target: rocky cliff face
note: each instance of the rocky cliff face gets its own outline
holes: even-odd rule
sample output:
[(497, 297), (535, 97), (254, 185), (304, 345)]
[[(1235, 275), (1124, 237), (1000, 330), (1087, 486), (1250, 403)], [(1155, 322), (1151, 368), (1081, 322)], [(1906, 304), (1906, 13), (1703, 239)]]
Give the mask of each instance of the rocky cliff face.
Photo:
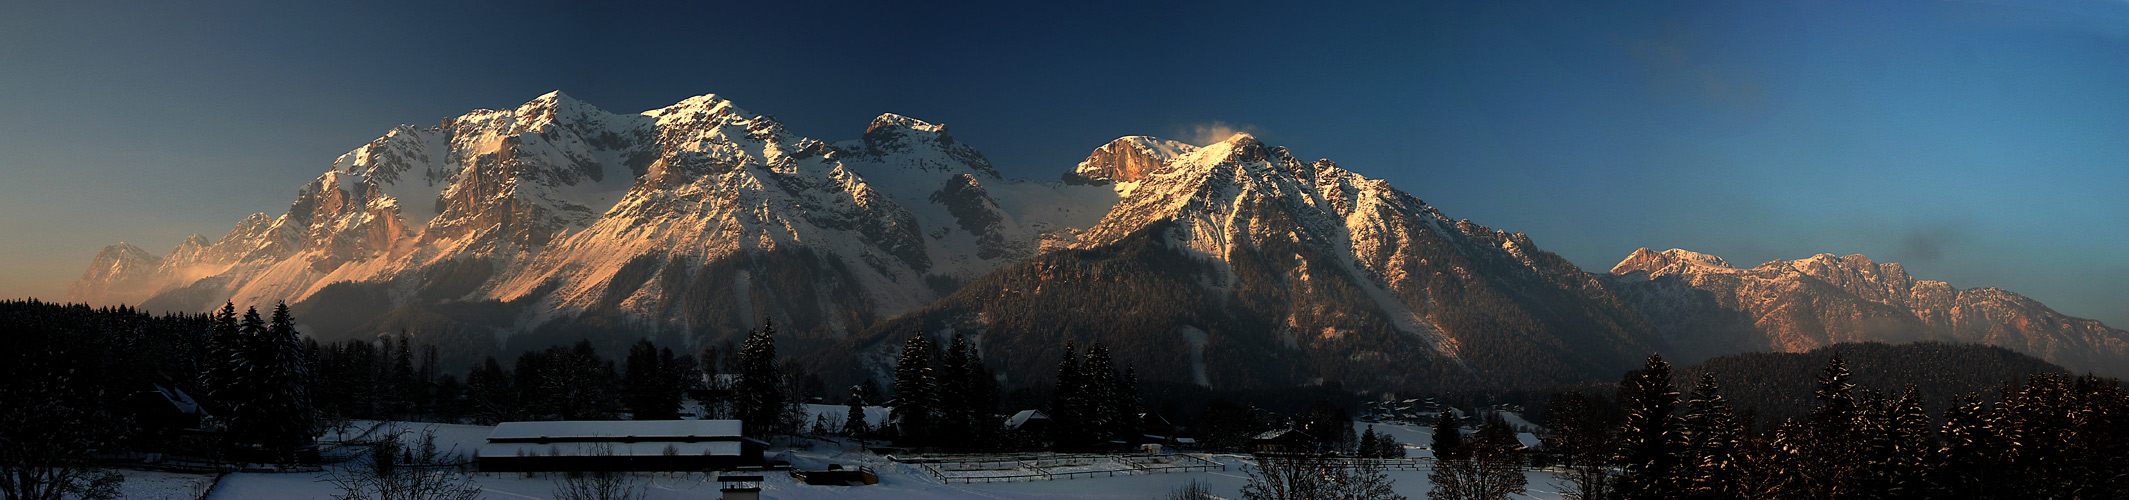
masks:
[(981, 151), (952, 137), (945, 126), (895, 114), (877, 116), (854, 139), (832, 143), (794, 135), (777, 121), (710, 94), (636, 114), (613, 114), (555, 92), (510, 109), (474, 111), (430, 127), (400, 126), (336, 159), (278, 215), (253, 214), (216, 240), (194, 235), (162, 258), (122, 243), (103, 250), (69, 293), (70, 300), (184, 311), (288, 301), (308, 332), (328, 340), (407, 329), (467, 356), (590, 338), (616, 348), (643, 336), (683, 346), (722, 343), (771, 318), (787, 333), (787, 349), (826, 368), (883, 370), (906, 335), (974, 335), (985, 357), (1016, 381), (1045, 380), (1064, 340), (1105, 342), (1149, 378), (1228, 388), (1339, 382), (1357, 388), (1523, 386), (1611, 379), (1652, 351), (1695, 358), (1748, 350), (1798, 351), (1845, 340), (1945, 339), (2000, 344), (2083, 369), (2125, 358), (2122, 331), (2058, 314), (2013, 293), (1914, 280), (1896, 265), (1827, 256), (1736, 270), (1719, 258), (1682, 251), (1637, 252), (1609, 275), (1593, 275), (1538, 247), (1530, 237), (1448, 217), (1418, 198), (1324, 160), (1306, 161), (1246, 134), (1202, 146), (1142, 136), (1123, 137), (1095, 149), (1058, 183), (1002, 178)]
[(1069, 244), (1116, 199), (1107, 189), (1002, 179), (980, 152), (951, 138), (945, 127), (890, 113), (872, 121), (857, 140), (834, 144), (792, 135), (770, 117), (751, 114), (713, 95), (638, 114), (612, 114), (555, 92), (508, 110), (478, 110), (431, 127), (401, 126), (337, 159), (325, 173), (297, 190), (294, 202), (282, 215), (254, 214), (213, 243), (196, 236), (162, 260), (130, 247), (108, 249), (68, 297), (92, 303), (138, 303), (155, 310), (209, 310), (228, 300), (250, 305), (289, 301), (303, 317), (319, 319), (308, 330), (331, 337), (413, 328), (536, 342), (567, 335), (652, 336), (685, 343), (713, 342), (773, 317), (794, 332), (834, 336), (923, 305), (982, 274), (1052, 246)]
[(1589, 274), (1536, 247), (1528, 237), (1449, 218), (1404, 192), (1322, 161), (1306, 162), (1246, 134), (1202, 147), (1143, 137), (1122, 138), (1092, 152), (1072, 178), (1114, 190), (1122, 199), (1070, 249), (1041, 255), (996, 272), (917, 313), (892, 320), (831, 350), (825, 365), (845, 364), (848, 355), (882, 369), (908, 334), (970, 334), (1012, 380), (1043, 380), (1056, 363), (1062, 341), (1102, 342), (1145, 377), (1220, 387), (1271, 386), (1335, 382), (1358, 388), (1480, 386), (1560, 383), (1610, 371), (1654, 350), (1637, 315)]
[(2063, 315), (2021, 295), (1994, 288), (1960, 290), (1943, 282), (1914, 279), (1897, 263), (1877, 263), (1862, 255), (1838, 257), (1826, 253), (1799, 260), (1779, 260), (1740, 270), (1715, 257), (1677, 249), (1659, 252), (1641, 248), (1611, 270), (1611, 278), (1675, 350), (1684, 357), (1695, 360), (1728, 353), (1757, 351), (1802, 352), (1837, 343), (1873, 341), (1894, 342), (1929, 340), (1977, 343), (2006, 347), (2078, 370), (2120, 374), (2122, 360), (2129, 359), (2129, 333), (2094, 321)]

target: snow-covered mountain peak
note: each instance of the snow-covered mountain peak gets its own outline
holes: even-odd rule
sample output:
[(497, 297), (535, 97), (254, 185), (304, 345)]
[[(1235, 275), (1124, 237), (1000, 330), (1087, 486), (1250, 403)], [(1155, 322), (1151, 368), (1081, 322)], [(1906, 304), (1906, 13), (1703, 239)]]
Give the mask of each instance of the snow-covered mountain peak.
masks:
[(948, 128), (942, 124), (933, 124), (917, 119), (893, 113), (883, 113), (870, 122), (865, 132), (869, 135), (876, 131), (890, 129), (906, 129), (911, 131), (935, 134), (945, 134)]
[(135, 304), (153, 290), (139, 290), (145, 277), (151, 275), (159, 266), (162, 260), (131, 244), (121, 242), (101, 249), (79, 279), (68, 287), (67, 300), (95, 303), (120, 303)]
[(1617, 264), (1609, 273), (1616, 275), (1622, 275), (1637, 271), (1643, 271), (1652, 276), (1677, 273), (1689, 269), (1699, 272), (1727, 270), (1735, 270), (1725, 259), (1716, 256), (1675, 248), (1658, 252), (1645, 247), (1637, 250)]
[(1096, 149), (1071, 172), (1064, 177), (1068, 183), (1082, 184), (1089, 183), (1097, 184), (1118, 183), (1120, 192), (1127, 191), (1124, 185), (1142, 181), (1149, 175), (1166, 170), (1177, 158), (1194, 153), (1201, 148), (1186, 143), (1145, 136), (1127, 136), (1116, 139)]
[(967, 174), (982, 180), (1002, 180), (985, 155), (972, 146), (957, 141), (948, 134), (946, 126), (892, 113), (885, 113), (872, 120), (859, 138), (835, 143), (833, 148), (839, 152), (838, 159), (854, 168), (859, 174), (886, 186), (888, 191), (906, 199), (913, 196), (918, 199), (941, 187), (948, 177)]
[(1215, 144), (1252, 144), (1263, 145), (1262, 141), (1255, 137), (1254, 135), (1247, 132), (1237, 132)]
[(138, 247), (125, 242), (121, 242), (107, 246), (100, 251), (97, 257), (98, 260), (111, 259), (115, 261), (152, 261), (156, 259), (144, 250)]

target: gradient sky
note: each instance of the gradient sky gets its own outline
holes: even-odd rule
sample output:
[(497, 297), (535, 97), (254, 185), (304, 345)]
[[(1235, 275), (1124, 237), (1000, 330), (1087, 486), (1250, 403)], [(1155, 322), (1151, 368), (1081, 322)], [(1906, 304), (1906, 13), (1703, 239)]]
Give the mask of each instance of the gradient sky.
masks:
[(889, 111), (950, 125), (956, 138), (979, 147), (1009, 176), (1054, 179), (1094, 148), (1120, 135), (1157, 135), (1195, 142), (1222, 130), (1249, 130), (1268, 142), (1396, 184), (1454, 217), (1531, 235), (1543, 248), (1601, 272), (1638, 247), (1696, 249), (1744, 266), (1823, 253), (1862, 253), (1961, 288), (2001, 286), (2069, 313), (2129, 327), (2129, 2), (2114, 0), (2023, 2), (1547, 2), (1517, 0), (1337, 7), (1223, 3), (904, 6), (891, 2), (791, 5), (758, 1), (625, 11), (585, 4), (420, 2), (316, 6), (206, 2), (16, 2), (0, 7), (0, 297), (59, 298), (101, 246), (125, 240), (162, 255), (192, 232), (218, 238), (249, 212), (278, 213), (337, 156), (402, 123), (429, 125), (476, 108), (510, 108), (556, 88), (614, 112), (635, 112), (714, 92), (823, 141), (855, 138), (872, 116)]

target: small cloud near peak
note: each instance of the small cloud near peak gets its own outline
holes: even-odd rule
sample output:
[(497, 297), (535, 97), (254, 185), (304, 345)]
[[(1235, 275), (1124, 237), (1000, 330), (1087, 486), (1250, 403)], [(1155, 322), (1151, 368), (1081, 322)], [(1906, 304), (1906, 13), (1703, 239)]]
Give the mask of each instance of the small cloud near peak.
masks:
[(1196, 124), (1188, 126), (1181, 135), (1185, 141), (1193, 145), (1205, 146), (1222, 142), (1238, 134), (1249, 134), (1254, 135), (1260, 133), (1259, 128), (1253, 125), (1235, 125), (1220, 121)]

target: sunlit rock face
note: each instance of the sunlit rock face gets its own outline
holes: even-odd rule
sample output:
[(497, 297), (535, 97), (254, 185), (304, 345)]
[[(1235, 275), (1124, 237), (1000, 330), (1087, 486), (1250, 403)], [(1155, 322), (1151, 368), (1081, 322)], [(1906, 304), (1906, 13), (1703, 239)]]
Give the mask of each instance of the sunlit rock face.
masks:
[(290, 303), (306, 332), (328, 340), (407, 330), (465, 356), (592, 339), (612, 348), (646, 337), (684, 346), (719, 344), (773, 319), (795, 355), (817, 366), (882, 373), (907, 335), (967, 335), (1009, 379), (1038, 383), (1054, 369), (1062, 343), (1102, 341), (1147, 378), (1224, 388), (1335, 384), (1363, 390), (1542, 385), (1608, 380), (1654, 351), (1692, 360), (1742, 350), (1798, 351), (1842, 341), (1935, 339), (1983, 342), (2020, 349), (2078, 369), (2110, 367), (2124, 353), (2122, 331), (2062, 315), (2007, 291), (1954, 289), (1863, 258), (1823, 256), (1738, 269), (1718, 257), (1677, 250), (1636, 252), (1608, 274), (1587, 273), (1522, 235), (1447, 216), (1408, 193), (1325, 160), (1310, 161), (1244, 133), (1204, 146), (1134, 135), (1101, 144), (1054, 182), (1003, 178), (982, 152), (932, 123), (890, 112), (849, 130), (856, 138), (833, 143), (794, 135), (783, 124), (711, 94), (635, 114), (611, 113), (556, 92), (505, 110), (476, 110), (429, 127), (402, 125), (335, 159), (279, 213), (246, 216), (217, 240), (195, 235), (162, 257), (122, 243), (103, 250), (69, 291), (69, 300), (179, 311)]
[(705, 343), (721, 340), (773, 318), (788, 332), (835, 337), (928, 303), (952, 288), (1046, 248), (1069, 246), (1118, 199), (1108, 188), (1002, 179), (981, 152), (948, 136), (945, 126), (887, 113), (867, 124), (857, 140), (832, 143), (791, 135), (781, 123), (709, 94), (643, 113), (615, 115), (555, 91), (511, 109), (474, 111), (428, 127), (402, 125), (338, 158), (315, 180), (298, 187), (286, 212), (249, 215), (218, 240), (194, 236), (163, 259), (123, 244), (104, 251), (72, 289), (68, 299), (99, 304), (137, 304), (157, 310), (206, 311), (231, 301), (243, 306), (290, 302), (302, 317), (316, 319), (307, 331), (327, 337), (435, 327), (503, 340), (531, 334), (531, 341), (572, 331)]
[(2129, 356), (2129, 332), (2105, 326), (2098, 321), (2066, 316), (2018, 294), (1995, 288), (1957, 289), (1943, 282), (1915, 279), (1896, 263), (1877, 263), (1862, 255), (1838, 256), (1822, 254), (1799, 260), (1776, 260), (1748, 269), (1735, 268), (1718, 258), (1677, 249), (1660, 252), (1640, 249), (1613, 268), (1611, 279), (1679, 353), (1692, 360), (1732, 352), (1763, 350), (1800, 352), (1839, 342), (1934, 340), (1981, 343), (2011, 348), (2077, 370), (2119, 374)]

